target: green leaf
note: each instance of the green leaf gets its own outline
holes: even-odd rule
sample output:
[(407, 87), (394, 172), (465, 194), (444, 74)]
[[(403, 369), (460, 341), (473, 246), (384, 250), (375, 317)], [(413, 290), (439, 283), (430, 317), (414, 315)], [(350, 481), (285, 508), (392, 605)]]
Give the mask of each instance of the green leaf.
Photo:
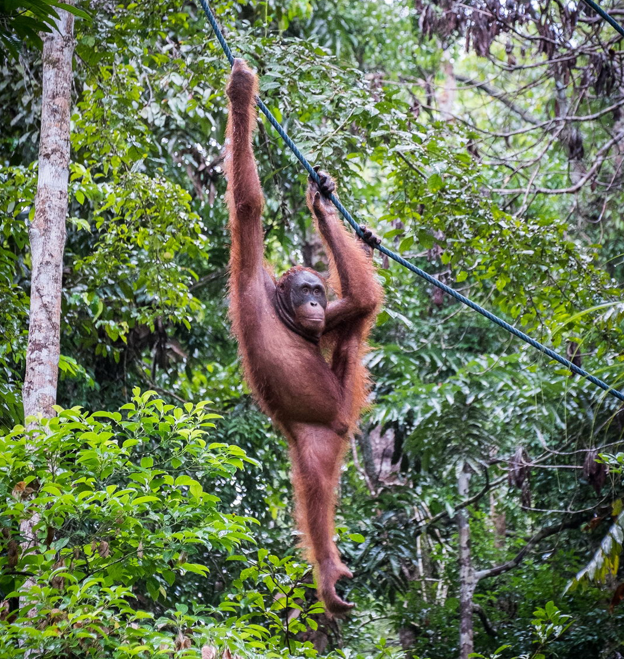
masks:
[(201, 498), (201, 497), (203, 493), (203, 489), (201, 485), (198, 481), (193, 480), (190, 484), (189, 487), (190, 492), (194, 498), (198, 499)]
[(431, 192), (435, 193), (441, 190), (444, 186), (444, 182), (442, 178), (439, 173), (435, 173), (429, 177), (427, 181), (427, 187)]
[(399, 246), (399, 251), (402, 253), (408, 251), (412, 246), (414, 242), (414, 237), (410, 235), (411, 236), (406, 236), (401, 242)]
[(431, 249), (435, 245), (435, 241), (432, 235), (427, 231), (422, 229), (418, 231), (418, 241), (421, 246), (425, 249)]
[(137, 506), (144, 503), (152, 502), (156, 501), (160, 501), (159, 497), (148, 495), (146, 496), (138, 497), (132, 501), (132, 505)]
[(362, 534), (356, 533), (352, 533), (354, 534), (348, 534), (349, 539), (357, 543), (363, 543), (365, 542), (365, 538)]
[(186, 571), (195, 573), (204, 576), (208, 574), (210, 570), (205, 566), (200, 564), (184, 563), (178, 566)]

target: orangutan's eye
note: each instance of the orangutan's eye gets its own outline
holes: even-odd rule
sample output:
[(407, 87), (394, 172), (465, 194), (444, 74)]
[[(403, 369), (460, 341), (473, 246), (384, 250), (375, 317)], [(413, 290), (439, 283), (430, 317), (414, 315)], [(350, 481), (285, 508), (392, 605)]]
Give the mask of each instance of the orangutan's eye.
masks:
[(319, 288), (315, 288), (314, 293), (316, 296), (320, 296), (322, 294), (322, 290)]
[(308, 295), (310, 292), (310, 290), (308, 286), (304, 286), (302, 289), (302, 292), (306, 295)]

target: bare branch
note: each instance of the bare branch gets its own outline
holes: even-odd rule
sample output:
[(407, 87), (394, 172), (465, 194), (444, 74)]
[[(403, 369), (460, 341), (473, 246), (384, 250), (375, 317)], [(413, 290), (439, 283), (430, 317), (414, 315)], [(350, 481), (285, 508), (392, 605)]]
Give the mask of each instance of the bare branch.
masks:
[(494, 638), (498, 637), (498, 632), (491, 623), (488, 618), (483, 608), (479, 604), (473, 603), (472, 608), (473, 612), (479, 617), (486, 633), (490, 636)]
[(198, 280), (189, 286), (189, 291), (194, 291), (210, 283), (227, 275), (227, 270), (224, 268), (216, 271), (198, 279)]
[[(553, 195), (556, 194), (572, 194), (578, 192), (599, 170), (602, 164), (606, 158), (610, 149), (624, 138), (624, 130), (602, 146), (596, 154), (596, 158), (593, 165), (577, 183), (567, 188), (558, 188), (554, 189), (539, 187), (535, 187), (530, 191), (534, 193)], [(495, 189), (491, 191), (503, 195), (517, 194), (523, 194), (527, 191), (523, 188), (518, 189)]]
[(462, 82), (471, 84), (476, 88), (483, 90), (492, 97), (498, 100), (520, 117), (527, 122), (536, 125), (541, 124), (540, 120), (531, 115), (522, 108), (518, 106), (509, 99), (507, 93), (484, 82), (480, 82), (465, 76), (457, 74), (456, 79)]
[[(504, 483), (508, 480), (506, 475), (496, 480), (486, 484), (479, 493), (463, 501), (454, 507), (454, 512), (464, 508), (474, 503), (482, 498), (486, 493)], [(450, 518), (448, 511), (442, 511), (426, 521), (425, 519), (423, 523), (418, 530), (420, 533), (425, 527), (435, 523), (446, 517)]]
[(544, 539), (557, 534), (567, 529), (579, 528), (586, 520), (586, 516), (571, 519), (542, 529), (532, 536), (523, 548), (518, 552), (514, 558), (504, 563), (489, 569), (477, 571), (475, 577), (477, 581), (499, 575), (513, 569), (518, 566), (532, 549)]

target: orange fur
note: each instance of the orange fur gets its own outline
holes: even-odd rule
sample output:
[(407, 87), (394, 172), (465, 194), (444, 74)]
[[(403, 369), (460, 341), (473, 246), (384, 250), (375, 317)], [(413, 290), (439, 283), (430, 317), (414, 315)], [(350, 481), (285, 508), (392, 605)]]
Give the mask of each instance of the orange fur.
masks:
[(288, 439), (293, 469), (292, 477), (296, 502), (296, 515), (307, 557), (314, 564), (319, 596), (331, 613), (345, 613), (351, 606), (336, 595), (335, 584), (340, 577), (352, 575), (341, 562), (333, 539), (336, 490), (349, 433), (354, 430), (367, 398), (368, 376), (362, 362), (368, 336), (382, 299), (381, 288), (375, 279), (372, 262), (325, 202), (320, 201), (312, 183), (308, 191), (308, 201), (329, 256), (332, 277), (339, 299), (328, 304), (326, 311), (326, 330), (319, 345), (303, 337), (284, 324), (275, 305), (276, 287), (301, 270), (313, 271), (296, 265), (277, 282), (263, 266), (263, 235), (261, 219), (263, 198), (252, 149), (252, 135), (256, 117), (254, 99), (257, 89), (257, 78), (242, 61), (236, 60), (227, 90), (230, 99), (225, 170), (228, 180), (227, 200), (230, 216), (231, 247), (230, 264), (230, 314), (233, 332), (238, 341), (245, 375), (256, 399)]

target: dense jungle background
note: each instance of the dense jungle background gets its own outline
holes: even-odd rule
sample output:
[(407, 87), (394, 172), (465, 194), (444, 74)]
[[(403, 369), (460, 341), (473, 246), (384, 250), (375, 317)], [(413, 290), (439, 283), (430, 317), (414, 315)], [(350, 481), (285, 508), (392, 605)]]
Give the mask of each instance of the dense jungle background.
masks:
[[(296, 547), (286, 444), (256, 407), (244, 382), (227, 317), (228, 232), (222, 172), (228, 65), (199, 5), (188, 1), (77, 2), (72, 94), (70, 200), (64, 258), (58, 415), (35, 435), (23, 428), (22, 396), (32, 271), (28, 229), (33, 217), (41, 114), (42, 57), (38, 35), (55, 3), (1, 1), (0, 6), (0, 657), (334, 657), (355, 658), (572, 657), (615, 659), (624, 657), (624, 574), (619, 562), (624, 533), (622, 466), (624, 414), (620, 403), (395, 264), (376, 260), (386, 297), (366, 360), (373, 379), (371, 402), (342, 473), (337, 524), (340, 551), (355, 576), (342, 591), (358, 607), (345, 621), (327, 618), (315, 596), (311, 573)], [(624, 268), (624, 62), (621, 37), (580, 2), (491, 0), (218, 0), (213, 6), (232, 49), (259, 72), (262, 97), (310, 160), (336, 177), (342, 202), (404, 257), (620, 389), (624, 378), (624, 304), (620, 299)], [(264, 214), (266, 254), (277, 275), (298, 262), (326, 271), (327, 262), (305, 204), (306, 175), (265, 119), (260, 119), (254, 145), (267, 202)], [(622, 19), (624, 3), (606, 0), (605, 9)]]

